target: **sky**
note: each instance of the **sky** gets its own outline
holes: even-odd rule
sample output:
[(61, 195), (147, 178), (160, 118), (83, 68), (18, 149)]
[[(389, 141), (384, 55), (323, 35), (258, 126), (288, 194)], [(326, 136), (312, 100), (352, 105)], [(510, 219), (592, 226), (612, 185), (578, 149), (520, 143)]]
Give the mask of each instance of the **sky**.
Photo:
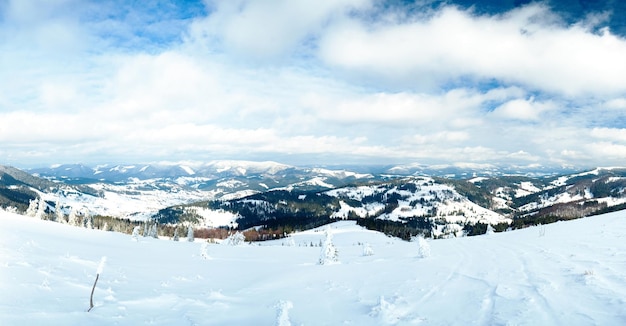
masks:
[(626, 45), (624, 9), (613, 0), (595, 8), (583, 0), (558, 3), (435, 1), (315, 0), (119, 1), (60, 0), (0, 0), (0, 164), (29, 167), (63, 163), (139, 163), (159, 161), (205, 161), (222, 159), (269, 160), (298, 165), (335, 164), (395, 164), (400, 163), (586, 167), (626, 165)]

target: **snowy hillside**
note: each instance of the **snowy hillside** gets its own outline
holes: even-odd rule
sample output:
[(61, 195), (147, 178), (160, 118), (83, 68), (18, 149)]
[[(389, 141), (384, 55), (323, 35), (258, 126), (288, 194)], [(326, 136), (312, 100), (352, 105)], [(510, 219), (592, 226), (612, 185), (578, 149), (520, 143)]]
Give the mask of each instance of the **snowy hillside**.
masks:
[[(342, 199), (346, 199), (358, 204), (354, 207), (341, 200), (341, 209), (333, 217), (346, 218), (352, 212), (361, 217), (376, 216), (379, 211), (385, 211), (378, 218), (397, 221), (408, 218), (419, 216), (440, 217), (451, 223), (459, 222), (463, 224), (480, 222), (488, 224), (508, 223), (512, 221), (501, 215), (480, 206), (470, 201), (456, 192), (454, 188), (448, 185), (435, 182), (432, 178), (424, 177), (416, 177), (402, 180), (399, 184), (382, 184), (374, 186), (346, 187), (328, 191), (327, 194)], [(393, 201), (397, 204), (388, 209), (384, 203)], [(366, 199), (370, 198), (371, 202)]]
[[(136, 242), (129, 235), (72, 227), (0, 211), (0, 324), (8, 325), (320, 325), (623, 325), (626, 321), (626, 211), (521, 230), (475, 237), (427, 241), (430, 250), (420, 250), (417, 242), (405, 242), (362, 229), (348, 221), (331, 224), (333, 242), (339, 253), (337, 264), (317, 265), (324, 233), (313, 229), (281, 240), (254, 245), (232, 246), (183, 241), (179, 242), (139, 237)], [(95, 307), (88, 313), (90, 294), (97, 272), (101, 270), (93, 298)], [(102, 257), (106, 257), (106, 264), (99, 267)]]

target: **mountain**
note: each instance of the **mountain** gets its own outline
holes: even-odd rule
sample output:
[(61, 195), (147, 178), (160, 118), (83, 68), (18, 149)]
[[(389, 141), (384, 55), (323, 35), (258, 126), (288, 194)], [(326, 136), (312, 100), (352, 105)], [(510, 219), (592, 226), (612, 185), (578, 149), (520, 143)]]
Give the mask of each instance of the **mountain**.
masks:
[(270, 230), (278, 236), (285, 231), (309, 229), (337, 219), (355, 219), (361, 225), (407, 239), (417, 234), (439, 237), (482, 234), (486, 232), (489, 224), (496, 231), (583, 217), (626, 208), (626, 168), (599, 168), (588, 172), (555, 177), (500, 176), (492, 177), (477, 177), (466, 180), (417, 176), (406, 177), (398, 176), (384, 180), (374, 178), (361, 183), (332, 189), (307, 191), (290, 188), (276, 189), (239, 198), (227, 198), (171, 207), (159, 211), (153, 218), (161, 223), (176, 223), (184, 220), (211, 227), (221, 225), (245, 229), (258, 226)]
[(31, 175), (16, 168), (0, 165), (0, 207), (4, 208), (11, 207), (19, 211), (25, 211), (29, 205), (30, 201), (36, 198), (38, 194), (32, 189), (39, 189), (43, 190), (52, 184), (50, 181), (34, 177)]
[(50, 214), (56, 209), (56, 202), (61, 207), (63, 215), (69, 215), (72, 209), (93, 215), (109, 216), (133, 220), (145, 220), (161, 209), (170, 206), (222, 198), (227, 199), (239, 198), (273, 189), (308, 190), (324, 190), (376, 178), (371, 174), (321, 168), (303, 168), (272, 162), (228, 161), (214, 161), (206, 163), (193, 162), (173, 163), (111, 165), (100, 165), (92, 167), (81, 164), (68, 164), (28, 170), (32, 175), (20, 170), (22, 178), (28, 177), (50, 186), (49, 192), (32, 186), (36, 190), (20, 202), (7, 202), (3, 207), (19, 205), (19, 211), (24, 211), (28, 205), (29, 201), (37, 197), (47, 202), (49, 206), (45, 211)]
[[(428, 166), (418, 164), (370, 168), (368, 173), (339, 169), (291, 166), (274, 162), (215, 161), (206, 163), (199, 162), (119, 165), (89, 167), (84, 165), (61, 165), (31, 170), (32, 174), (5, 166), (0, 181), (1, 207), (14, 207), (18, 211), (25, 211), (32, 199), (39, 198), (44, 204), (44, 218), (68, 220), (73, 210), (87, 216), (96, 216), (94, 223), (102, 226), (106, 220), (110, 226), (114, 222), (111, 218), (129, 220), (119, 230), (127, 233), (139, 222), (160, 222), (163, 235), (172, 235), (181, 223), (195, 223), (196, 227), (216, 228), (221, 227), (248, 229), (253, 227), (278, 237), (293, 230), (302, 230), (325, 224), (337, 219), (355, 219), (361, 225), (407, 239), (417, 234), (439, 237), (483, 234), (491, 227), (497, 231), (582, 217), (626, 208), (626, 168), (600, 168), (586, 172), (557, 175), (540, 167), (536, 171), (528, 170), (521, 174), (507, 175), (503, 167), (470, 165)], [(425, 172), (435, 173), (426, 177)]]
[(563, 175), (577, 172), (578, 170), (572, 167), (566, 166), (545, 166), (533, 164), (533, 165), (524, 166), (485, 164), (465, 163), (445, 164), (431, 165), (416, 163), (403, 164), (385, 168), (383, 173), (395, 175), (416, 175), (445, 177), (451, 179), (466, 179), (474, 177), (497, 177), (509, 175), (536, 177)]

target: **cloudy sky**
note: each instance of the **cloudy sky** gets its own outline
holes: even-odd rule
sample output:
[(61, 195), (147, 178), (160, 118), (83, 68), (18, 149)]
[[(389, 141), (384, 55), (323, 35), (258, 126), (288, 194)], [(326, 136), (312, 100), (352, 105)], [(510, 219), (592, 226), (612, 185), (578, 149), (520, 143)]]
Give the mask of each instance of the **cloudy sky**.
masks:
[(290, 164), (391, 163), (540, 165), (549, 166), (571, 165), (580, 167), (626, 165), (626, 37), (615, 26), (617, 9), (610, 6), (572, 14), (554, 4), (525, 4), (523, 0), (495, 9), (480, 3), (423, 1), (409, 4), (400, 1), (348, 0), (270, 0), (166, 1), (0, 0), (0, 163), (27, 167), (63, 163), (139, 163), (157, 161), (236, 159), (277, 161)]

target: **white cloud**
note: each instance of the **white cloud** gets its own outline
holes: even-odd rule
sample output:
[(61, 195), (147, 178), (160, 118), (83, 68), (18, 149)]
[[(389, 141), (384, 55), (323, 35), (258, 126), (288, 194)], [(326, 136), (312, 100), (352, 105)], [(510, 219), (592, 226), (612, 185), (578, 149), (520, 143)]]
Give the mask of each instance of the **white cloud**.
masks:
[(404, 86), (419, 84), (429, 86), (445, 83), (449, 80), (468, 76), (479, 79), (497, 79), (505, 82), (524, 85), (533, 89), (570, 96), (578, 96), (586, 94), (617, 94), (626, 91), (626, 66), (622, 63), (626, 54), (626, 41), (608, 32), (599, 35), (593, 34), (579, 25), (566, 27), (554, 23), (554, 18), (545, 6), (531, 5), (497, 16), (474, 16), (470, 12), (451, 7), (444, 8), (425, 20), (400, 20), (371, 25), (357, 19), (334, 27), (321, 37), (319, 56), (330, 64), (348, 71), (356, 71), (392, 82), (401, 82)]
[[(544, 7), (533, 5), (502, 15), (482, 16), (451, 7), (413, 16), (404, 12), (402, 19), (390, 12), (380, 13), (382, 6), (359, 0), (311, 2), (285, 1), (218, 1), (210, 4), (207, 17), (197, 17), (187, 26), (177, 20), (146, 28), (143, 23), (153, 21), (149, 11), (117, 16), (116, 5), (69, 1), (45, 2), (12, 1), (0, 22), (0, 34), (6, 42), (0, 43), (0, 139), (3, 156), (12, 162), (27, 162), (193, 160), (225, 158), (278, 160), (282, 157), (312, 164), (341, 161), (380, 163), (416, 160), (434, 163), (467, 162), (473, 164), (511, 163), (522, 164), (589, 162), (621, 159), (613, 152), (622, 148), (626, 135), (615, 124), (625, 106), (624, 40), (607, 33), (592, 35), (581, 24), (565, 27)], [(143, 36), (144, 28), (158, 35), (180, 34), (180, 41), (169, 43)], [(89, 14), (99, 13), (92, 21)]]
[(626, 145), (626, 128), (593, 128), (590, 132), (592, 137), (603, 140), (623, 142)]
[(531, 121), (535, 121), (541, 118), (541, 114), (546, 111), (554, 109), (554, 103), (537, 102), (532, 98), (529, 99), (516, 99), (506, 102), (495, 109), (493, 113), (494, 116), (506, 119), (513, 119)]
[(241, 57), (253, 60), (263, 60), (288, 55), (300, 46), (303, 39), (314, 37), (335, 17), (344, 15), (354, 9), (368, 7), (370, 0), (331, 0), (311, 1), (293, 0), (271, 1), (263, 0), (259, 1), (239, 0), (219, 0), (211, 3), (212, 13), (205, 19), (195, 21), (190, 31), (190, 37), (197, 41), (208, 41), (223, 46), (229, 51)]

